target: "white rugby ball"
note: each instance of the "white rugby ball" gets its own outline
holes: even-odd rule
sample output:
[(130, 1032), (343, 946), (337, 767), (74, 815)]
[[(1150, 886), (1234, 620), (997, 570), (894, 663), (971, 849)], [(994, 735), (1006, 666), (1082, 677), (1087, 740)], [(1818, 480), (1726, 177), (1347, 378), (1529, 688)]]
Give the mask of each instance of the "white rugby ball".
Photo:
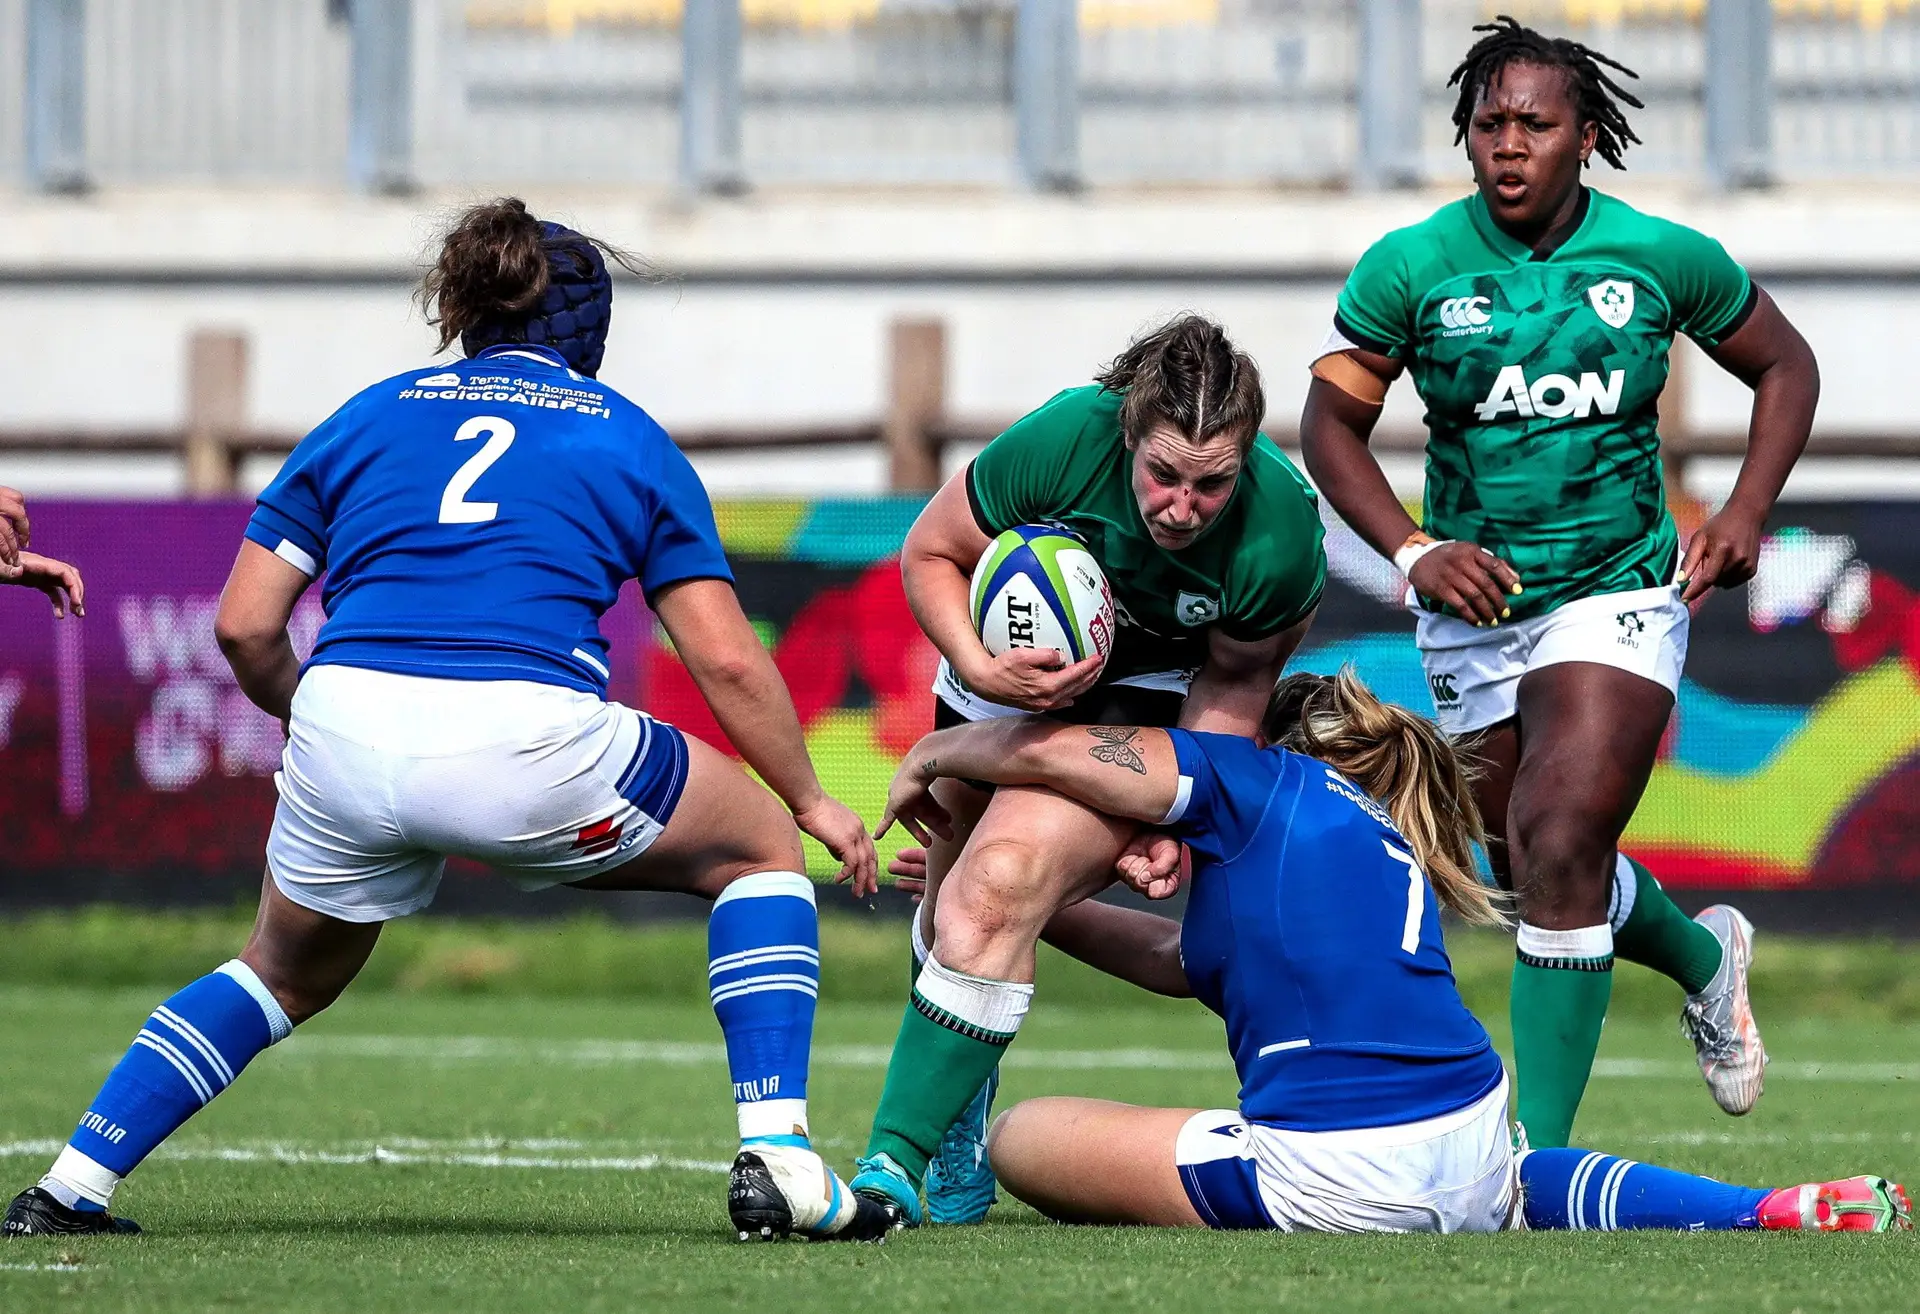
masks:
[(1115, 614), (1110, 587), (1102, 569), (1081, 540), (1059, 525), (1019, 525), (996, 536), (980, 559), (972, 576), (971, 600), (972, 618), (985, 648), (996, 657), (1013, 648), (1056, 649), (1071, 662), (1110, 654), (1115, 630)]

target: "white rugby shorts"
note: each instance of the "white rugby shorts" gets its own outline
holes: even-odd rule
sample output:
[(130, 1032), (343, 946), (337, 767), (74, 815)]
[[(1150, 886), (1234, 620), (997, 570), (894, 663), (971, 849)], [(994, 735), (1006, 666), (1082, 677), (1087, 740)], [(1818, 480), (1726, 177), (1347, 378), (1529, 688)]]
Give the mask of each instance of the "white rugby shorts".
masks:
[(1209, 1110), (1192, 1116), (1177, 1136), (1175, 1156), (1189, 1199), (1210, 1228), (1342, 1233), (1385, 1232), (1491, 1232), (1522, 1227), (1517, 1160), (1513, 1153), (1507, 1116), (1508, 1087), (1504, 1078), (1493, 1092), (1463, 1110), (1400, 1126), (1324, 1132), (1293, 1131), (1247, 1122), (1237, 1110)]
[[(968, 721), (981, 721), (1007, 717), (1034, 715), (1021, 709), (992, 702), (973, 692), (959, 678), (947, 660), (942, 658), (930, 691), (954, 712)], [(1198, 670), (1173, 670), (1137, 675), (1113, 681), (1107, 687), (1131, 687), (1175, 693), (1185, 697)]]
[(688, 749), (678, 729), (638, 712), (579, 691), (526, 681), (473, 681), (409, 676), (340, 665), (321, 665), (308, 669), (296, 691), (282, 769), (273, 777), (280, 796), (267, 848), (267, 867), (280, 892), (297, 904), (348, 922), (382, 921), (420, 911), (433, 901), (448, 855), (478, 859), (529, 890), (577, 881), (621, 865), (645, 851), (669, 821), (687, 780)]
[(1594, 662), (1634, 673), (1677, 693), (1687, 651), (1691, 615), (1677, 585), (1587, 597), (1569, 602), (1541, 616), (1481, 629), (1456, 617), (1413, 607), (1418, 621), (1416, 639), (1441, 728), (1453, 734), (1473, 733), (1513, 717), (1516, 712), (1519, 681), (1527, 672), (1563, 662)]

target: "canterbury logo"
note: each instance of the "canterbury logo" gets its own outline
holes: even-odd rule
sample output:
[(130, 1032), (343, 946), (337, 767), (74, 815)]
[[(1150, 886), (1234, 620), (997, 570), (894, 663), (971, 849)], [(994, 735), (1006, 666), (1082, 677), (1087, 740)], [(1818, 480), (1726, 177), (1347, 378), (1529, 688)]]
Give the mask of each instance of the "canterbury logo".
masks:
[(1448, 299), (1440, 303), (1440, 324), (1447, 329), (1473, 329), (1488, 325), (1492, 317), (1484, 307), (1491, 305), (1490, 298), (1483, 296), (1467, 296)]

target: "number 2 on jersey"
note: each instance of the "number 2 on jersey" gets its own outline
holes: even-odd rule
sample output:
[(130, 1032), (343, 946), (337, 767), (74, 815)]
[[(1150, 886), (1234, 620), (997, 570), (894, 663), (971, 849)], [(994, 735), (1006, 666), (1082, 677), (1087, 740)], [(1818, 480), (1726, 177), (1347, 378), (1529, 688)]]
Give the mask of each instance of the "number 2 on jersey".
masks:
[(1383, 841), (1383, 847), (1392, 859), (1406, 866), (1409, 874), (1408, 901), (1401, 946), (1404, 953), (1415, 954), (1418, 948), (1424, 911), (1425, 878), (1414, 857)]
[(454, 435), (454, 442), (465, 442), (485, 434), (489, 436), (483, 447), (458, 468), (444, 490), (440, 505), (439, 522), (445, 524), (472, 524), (493, 520), (498, 512), (498, 502), (468, 502), (466, 496), (485, 472), (502, 457), (514, 441), (516, 427), (507, 419), (488, 416), (475, 416), (463, 423)]

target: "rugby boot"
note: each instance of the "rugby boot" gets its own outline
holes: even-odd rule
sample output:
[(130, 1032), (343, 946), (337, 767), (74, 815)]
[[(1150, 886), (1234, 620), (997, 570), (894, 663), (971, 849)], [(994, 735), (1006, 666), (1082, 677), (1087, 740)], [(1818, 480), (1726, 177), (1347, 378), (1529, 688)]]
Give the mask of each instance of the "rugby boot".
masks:
[(925, 1208), (929, 1221), (942, 1224), (972, 1224), (982, 1222), (996, 1198), (996, 1180), (988, 1160), (986, 1140), (999, 1079), (997, 1068), (943, 1138), (927, 1171)]
[(893, 1222), (891, 1211), (884, 1204), (853, 1193), (811, 1148), (801, 1145), (750, 1143), (739, 1150), (730, 1170), (728, 1200), (730, 1218), (741, 1241), (770, 1241), (796, 1236), (811, 1240), (883, 1241)]
[(852, 1179), (851, 1188), (855, 1194), (880, 1203), (891, 1211), (893, 1227), (897, 1229), (918, 1227), (923, 1219), (919, 1190), (905, 1171), (886, 1153), (878, 1153), (868, 1157), (856, 1159), (857, 1175)]
[(1752, 1110), (1762, 1094), (1768, 1057), (1751, 1010), (1747, 985), (1752, 956), (1753, 925), (1737, 910), (1724, 904), (1706, 908), (1694, 920), (1712, 932), (1723, 948), (1723, 962), (1714, 977), (1702, 991), (1688, 996), (1681, 1016), (1681, 1032), (1693, 1042), (1701, 1072), (1716, 1102), (1727, 1113), (1738, 1117)]
[(78, 1210), (65, 1205), (41, 1187), (35, 1186), (22, 1192), (12, 1200), (0, 1224), (0, 1237), (68, 1236), (89, 1235), (132, 1235), (143, 1230), (131, 1220), (114, 1216), (102, 1210)]
[(1808, 1184), (1775, 1190), (1761, 1203), (1757, 1217), (1759, 1228), (1766, 1230), (1854, 1231), (1877, 1232), (1912, 1230), (1912, 1211), (1909, 1196), (1900, 1184), (1869, 1174), (1832, 1182)]

